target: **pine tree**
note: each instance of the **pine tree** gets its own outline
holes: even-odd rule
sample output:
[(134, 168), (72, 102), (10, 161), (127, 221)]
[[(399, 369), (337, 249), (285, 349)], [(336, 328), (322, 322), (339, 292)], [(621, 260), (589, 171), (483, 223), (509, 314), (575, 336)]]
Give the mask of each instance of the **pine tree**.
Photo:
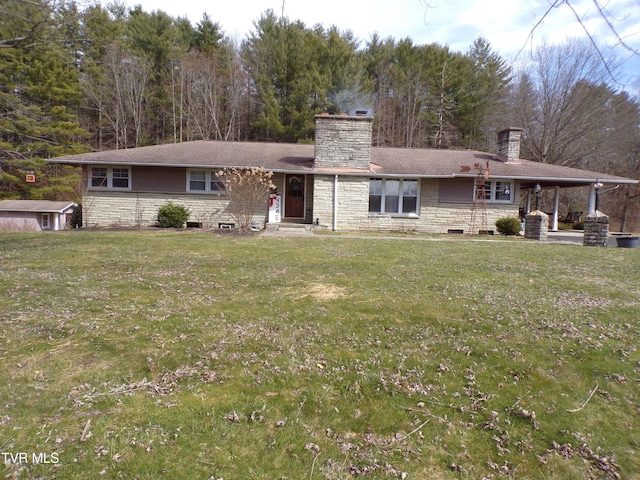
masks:
[[(0, 48), (0, 157), (3, 173), (0, 179), (0, 195), (4, 198), (78, 199), (79, 173), (77, 169), (56, 167), (45, 164), (42, 160), (61, 155), (88, 151), (83, 142), (88, 135), (79, 125), (77, 118), (80, 96), (77, 73), (78, 69), (73, 44), (73, 37), (78, 16), (73, 5), (60, 4), (54, 10), (46, 2), (10, 2), (4, 7), (0, 30), (4, 38), (24, 38), (23, 42), (3, 43), (5, 48)], [(35, 175), (36, 183), (27, 182), (27, 173)]]

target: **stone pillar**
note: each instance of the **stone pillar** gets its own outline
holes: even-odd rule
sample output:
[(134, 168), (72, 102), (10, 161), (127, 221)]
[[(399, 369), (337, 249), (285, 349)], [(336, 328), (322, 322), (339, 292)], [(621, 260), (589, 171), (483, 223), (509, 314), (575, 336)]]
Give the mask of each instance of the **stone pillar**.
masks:
[(584, 225), (584, 235), (583, 246), (607, 246), (608, 235), (609, 231), (609, 217), (601, 212), (596, 210), (591, 213), (585, 218)]
[(525, 216), (525, 239), (532, 239), (542, 241), (547, 239), (548, 232), (549, 216), (541, 211), (537, 210), (530, 213)]

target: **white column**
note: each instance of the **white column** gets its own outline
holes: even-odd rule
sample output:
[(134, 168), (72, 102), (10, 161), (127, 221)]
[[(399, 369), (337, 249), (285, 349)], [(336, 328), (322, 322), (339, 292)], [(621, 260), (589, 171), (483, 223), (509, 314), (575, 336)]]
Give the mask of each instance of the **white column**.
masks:
[(525, 214), (527, 214), (531, 212), (531, 189), (527, 189), (526, 201)]
[(588, 210), (587, 214), (592, 214), (595, 210), (595, 199), (596, 197), (595, 184), (591, 184), (589, 188), (589, 201)]
[(337, 231), (337, 226), (338, 204), (338, 175), (336, 174), (334, 178), (334, 198), (333, 225), (333, 231)]
[(559, 193), (560, 187), (556, 185), (555, 189), (554, 200), (554, 205), (552, 221), (551, 228), (552, 231), (557, 231), (558, 229), (558, 217), (559, 197)]

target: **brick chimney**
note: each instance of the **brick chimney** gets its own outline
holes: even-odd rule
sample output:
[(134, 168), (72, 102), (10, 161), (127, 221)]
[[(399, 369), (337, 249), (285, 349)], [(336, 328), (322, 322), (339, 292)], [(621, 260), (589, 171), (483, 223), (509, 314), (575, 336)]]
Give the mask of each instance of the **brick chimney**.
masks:
[(368, 170), (371, 158), (372, 130), (373, 117), (365, 115), (333, 115), (324, 114), (315, 116), (315, 168), (347, 168)]
[(523, 128), (510, 127), (498, 133), (497, 152), (501, 160), (506, 161), (514, 161), (519, 159), (520, 151), (520, 141)]

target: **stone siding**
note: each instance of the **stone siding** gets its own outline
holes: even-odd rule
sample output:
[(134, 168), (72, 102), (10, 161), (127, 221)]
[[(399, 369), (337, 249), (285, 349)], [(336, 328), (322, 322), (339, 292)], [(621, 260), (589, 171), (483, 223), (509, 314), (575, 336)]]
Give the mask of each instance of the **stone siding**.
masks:
[(515, 160), (519, 158), (520, 152), (520, 144), (522, 129), (516, 128), (509, 128), (498, 133), (498, 155), (502, 156), (510, 160)]
[[(169, 202), (185, 206), (191, 211), (190, 222), (200, 222), (204, 228), (217, 228), (220, 223), (236, 223), (227, 211), (229, 199), (227, 195), (177, 194), (171, 194), (113, 191), (89, 191), (83, 202), (83, 215), (84, 225), (88, 227), (111, 226), (151, 226), (157, 224), (157, 215), (159, 208)], [(263, 226), (266, 221), (269, 201), (265, 198), (265, 205), (254, 216), (254, 221), (258, 221)]]
[(371, 158), (372, 118), (364, 116), (317, 115), (315, 125), (316, 129), (315, 136), (315, 168), (347, 168), (368, 170)]
[[(423, 179), (420, 183), (420, 206), (418, 215), (373, 214), (368, 212), (369, 177), (338, 176), (338, 206), (337, 229), (343, 231), (399, 231), (441, 234), (455, 229), (468, 233), (473, 205), (469, 203), (447, 203), (438, 201), (440, 181), (436, 179)], [(83, 204), (85, 226), (148, 226), (156, 224), (158, 209), (169, 201), (190, 208), (191, 214), (189, 221), (202, 223), (203, 228), (217, 228), (219, 223), (235, 223), (227, 211), (228, 197), (224, 195), (172, 194), (113, 191), (90, 191)], [(306, 182), (307, 206), (306, 223), (318, 222), (321, 227), (332, 229), (334, 225), (334, 175), (309, 175)], [(495, 221), (499, 218), (518, 215), (518, 203), (487, 203), (487, 229), (495, 231)], [(264, 225), (267, 217), (268, 205), (265, 199), (265, 206), (254, 215), (254, 220)], [(278, 193), (282, 194), (284, 175), (278, 174), (272, 179), (278, 188)], [(518, 199), (519, 191), (517, 187), (513, 197)]]
[[(452, 230), (460, 230), (468, 234), (473, 206), (473, 203), (450, 203), (438, 202), (440, 181), (436, 179), (422, 179), (420, 189), (420, 207), (418, 215), (373, 214), (368, 212), (369, 177), (338, 177), (338, 203), (337, 230), (388, 231), (397, 231), (442, 234)], [(316, 175), (314, 185), (314, 218), (319, 218), (321, 227), (333, 228), (333, 208), (334, 176)], [(486, 207), (487, 229), (496, 231), (495, 223), (500, 217), (518, 217), (518, 203), (488, 203)], [(514, 198), (519, 198), (519, 189), (515, 189)]]
[[(358, 230), (364, 219), (366, 223), (368, 207), (369, 179), (364, 177), (338, 177), (338, 202), (337, 229), (344, 230)], [(313, 218), (322, 226), (333, 228), (334, 224), (334, 188), (335, 176), (325, 175), (315, 175), (313, 184)]]

